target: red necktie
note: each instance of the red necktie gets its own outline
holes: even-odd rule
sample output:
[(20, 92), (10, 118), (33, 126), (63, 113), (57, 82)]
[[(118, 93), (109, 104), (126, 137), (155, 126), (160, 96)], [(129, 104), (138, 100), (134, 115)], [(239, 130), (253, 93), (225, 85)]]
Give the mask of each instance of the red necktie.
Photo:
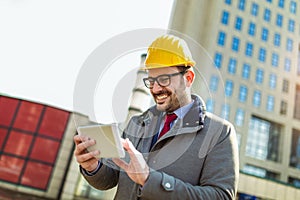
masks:
[(159, 138), (163, 136), (164, 134), (170, 130), (170, 125), (177, 117), (178, 116), (174, 113), (170, 113), (172, 114), (168, 114), (167, 113), (166, 118), (163, 128), (160, 133), (159, 136)]

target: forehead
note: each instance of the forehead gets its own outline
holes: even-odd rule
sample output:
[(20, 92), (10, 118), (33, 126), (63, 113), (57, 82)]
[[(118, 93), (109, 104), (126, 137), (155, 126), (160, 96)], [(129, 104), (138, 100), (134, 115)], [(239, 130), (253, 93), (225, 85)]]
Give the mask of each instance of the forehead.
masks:
[(170, 74), (174, 73), (179, 72), (178, 68), (176, 67), (165, 67), (165, 68), (149, 69), (148, 72), (148, 76), (150, 77), (154, 77), (164, 74)]

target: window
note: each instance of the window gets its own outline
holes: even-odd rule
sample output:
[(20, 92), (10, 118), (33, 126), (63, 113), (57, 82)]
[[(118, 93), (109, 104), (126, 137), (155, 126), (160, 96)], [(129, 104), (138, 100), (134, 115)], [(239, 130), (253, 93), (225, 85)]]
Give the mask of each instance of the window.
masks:
[(259, 117), (252, 116), (250, 121), (249, 126), (246, 145), (246, 155), (257, 159), (264, 160), (269, 160), (278, 162), (279, 160), (279, 155), (281, 127), (280, 125), (267, 120), (258, 118)]
[(293, 129), (292, 134), (291, 143), (291, 147), (290, 162), (290, 166), (295, 168), (300, 169), (300, 130)]
[(207, 111), (212, 113), (213, 111), (214, 113), (214, 107), (215, 103), (214, 100), (210, 99), (209, 98), (206, 102), (206, 107)]
[(295, 26), (295, 21), (291, 19), (289, 19), (288, 26), (288, 31), (293, 32), (294, 32)]
[(245, 8), (245, 0), (239, 0), (238, 8), (241, 10), (244, 10)]
[(227, 104), (224, 104), (222, 107), (222, 111), (221, 115), (224, 119), (229, 120), (230, 108), (231, 107)]
[(281, 35), (279, 33), (275, 33), (274, 38), (274, 45), (278, 47), (280, 46)]
[(265, 177), (266, 173), (266, 170), (262, 168), (258, 167), (257, 167), (250, 165), (249, 166), (248, 164), (244, 166), (242, 170), (244, 173), (253, 175), (259, 177)]
[(236, 112), (235, 120), (235, 124), (238, 126), (243, 126), (244, 120), (245, 111), (243, 109), (239, 108), (238, 108)]
[(231, 74), (235, 74), (236, 72), (236, 67), (237, 63), (236, 59), (232, 58), (230, 58), (228, 66), (228, 72)]
[(264, 62), (265, 62), (266, 56), (266, 49), (264, 48), (260, 48), (259, 53), (259, 58), (258, 56), (259, 61)]
[(248, 33), (249, 35), (254, 36), (255, 36), (256, 29), (256, 25), (254, 23), (250, 22), (249, 24)]
[(282, 100), (281, 102), (280, 109), (280, 114), (282, 115), (286, 115), (287, 114), (287, 110), (288, 106), (286, 101)]
[(277, 78), (276, 74), (272, 74), (274, 73), (270, 74), (269, 79), (269, 85), (270, 89), (275, 89), (276, 88)]
[(256, 72), (256, 83), (261, 84), (263, 83), (264, 71), (261, 69), (257, 69)]
[[(279, 174), (269, 171), (268, 171), (265, 169), (258, 167), (250, 165), (246, 164), (242, 170), (245, 173), (250, 174), (255, 176), (264, 178), (268, 179), (279, 180)], [(254, 197), (249, 195), (249, 198), (247, 197), (242, 199), (252, 199)]]
[(210, 80), (210, 84), (209, 87), (210, 91), (215, 92), (217, 91), (218, 87), (219, 80), (218, 76), (214, 75), (212, 75)]
[(284, 8), (284, 0), (279, 0), (278, 2), (278, 6), (281, 8)]
[(299, 77), (300, 73), (300, 45), (298, 51), (298, 56), (297, 69), (297, 74)]
[(283, 17), (281, 14), (277, 14), (276, 23), (277, 26), (282, 27)]
[(229, 80), (227, 80), (225, 84), (225, 96), (229, 97), (232, 96), (233, 90), (233, 81)]
[(288, 183), (294, 186), (295, 187), (300, 188), (300, 179), (298, 178), (288, 177)]
[(245, 79), (249, 79), (250, 75), (250, 72), (251, 68), (249, 64), (244, 64), (243, 67), (242, 73), (242, 77)]
[(243, 19), (240, 17), (236, 17), (235, 25), (235, 29), (240, 30), (242, 29), (242, 25)]
[(246, 102), (247, 98), (248, 88), (246, 86), (242, 85), (241, 87), (240, 85), (239, 96), (239, 101), (242, 102)]
[(269, 9), (265, 9), (264, 14), (264, 20), (268, 22), (270, 22), (271, 16), (271, 11)]
[(252, 3), (251, 12), (251, 13), (253, 16), (257, 16), (258, 15), (258, 11), (259, 7), (258, 4), (254, 3)]
[(272, 53), (272, 62), (271, 62), (273, 67), (278, 67), (278, 65), (279, 55), (276, 53)]
[(293, 98), (295, 98), (294, 107), (294, 118), (298, 120), (300, 120), (300, 85), (296, 85), (295, 97)]
[(218, 52), (216, 52), (215, 55), (215, 60), (214, 58), (215, 64), (215, 66), (220, 69), (222, 64), (222, 54)]
[(286, 50), (291, 52), (293, 49), (293, 40), (289, 38), (287, 40), (286, 46)]
[(252, 57), (253, 51), (253, 44), (251, 42), (247, 42), (246, 45), (245, 55), (249, 57)]
[(231, 5), (231, 0), (225, 0), (225, 3), (229, 5)]
[(282, 88), (282, 92), (287, 93), (289, 92), (289, 81), (285, 79), (284, 78)]
[(274, 108), (275, 100), (274, 96), (270, 95), (268, 95), (267, 102), (266, 110), (270, 112), (274, 111)]
[(253, 100), (253, 104), (255, 107), (259, 107), (261, 104), (261, 92), (257, 90), (254, 91)]
[(286, 72), (290, 72), (291, 70), (291, 60), (289, 58), (285, 58), (284, 65), (284, 69)]
[(290, 4), (290, 12), (294, 14), (296, 14), (297, 3), (295, 1), (291, 1)]
[(220, 46), (224, 46), (226, 37), (226, 34), (225, 33), (221, 31), (220, 33), (219, 31), (218, 43)]
[(268, 39), (268, 29), (264, 28), (262, 30), (261, 38), (263, 41), (267, 41)]
[(232, 44), (232, 50), (236, 52), (240, 51), (239, 50), (239, 42), (240, 42), (239, 38), (235, 37), (233, 37)]
[(229, 13), (227, 11), (223, 11), (221, 22), (223, 24), (227, 25), (229, 21)]

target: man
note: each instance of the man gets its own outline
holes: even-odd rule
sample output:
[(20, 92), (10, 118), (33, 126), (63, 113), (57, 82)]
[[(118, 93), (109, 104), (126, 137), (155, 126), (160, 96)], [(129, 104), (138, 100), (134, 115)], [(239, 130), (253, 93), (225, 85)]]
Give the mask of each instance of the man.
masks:
[(222, 199), (235, 199), (238, 181), (238, 152), (234, 127), (228, 122), (210, 113), (206, 113), (204, 104), (200, 97), (191, 94), (191, 87), (195, 78), (195, 74), (193, 70), (194, 62), (185, 41), (172, 35), (165, 35), (158, 38), (149, 46), (144, 68), (148, 69), (148, 78), (144, 78), (145, 87), (149, 88), (156, 104), (141, 115), (132, 118), (123, 133), (123, 146), (127, 153), (126, 159), (97, 160), (94, 156), (102, 153), (96, 151), (87, 153), (86, 148), (96, 143), (93, 139), (83, 143), (83, 138), (77, 135), (73, 138), (76, 144), (74, 154), (80, 166), (81, 173), (92, 186), (101, 190), (106, 190), (118, 185), (115, 199), (199, 199), (217, 200)]

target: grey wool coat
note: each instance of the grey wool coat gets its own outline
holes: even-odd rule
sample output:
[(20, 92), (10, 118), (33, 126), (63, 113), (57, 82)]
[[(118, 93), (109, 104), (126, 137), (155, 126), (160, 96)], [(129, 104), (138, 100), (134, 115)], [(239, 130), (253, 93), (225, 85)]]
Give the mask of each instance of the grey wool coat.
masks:
[[(150, 168), (150, 174), (147, 181), (143, 187), (135, 183), (129, 178), (125, 172), (117, 168), (111, 160), (102, 160), (102, 164), (99, 170), (93, 175), (83, 174), (89, 184), (98, 189), (103, 190), (109, 189), (118, 185), (115, 199), (128, 200), (141, 199), (139, 200), (154, 199), (178, 199), (182, 200), (187, 199), (217, 200), (226, 199), (235, 199), (237, 189), (239, 169), (238, 156), (238, 152), (235, 129), (229, 122), (205, 111), (205, 107), (203, 102), (199, 96), (192, 95), (194, 102), (191, 108), (183, 119), (178, 119), (169, 132), (160, 138), (156, 143), (151, 145), (153, 136), (157, 133), (160, 125), (163, 113), (159, 111), (153, 106), (140, 116), (133, 117), (126, 128), (123, 133), (123, 138), (129, 138), (137, 149), (142, 153)], [(128, 155), (124, 159), (129, 161)]]

